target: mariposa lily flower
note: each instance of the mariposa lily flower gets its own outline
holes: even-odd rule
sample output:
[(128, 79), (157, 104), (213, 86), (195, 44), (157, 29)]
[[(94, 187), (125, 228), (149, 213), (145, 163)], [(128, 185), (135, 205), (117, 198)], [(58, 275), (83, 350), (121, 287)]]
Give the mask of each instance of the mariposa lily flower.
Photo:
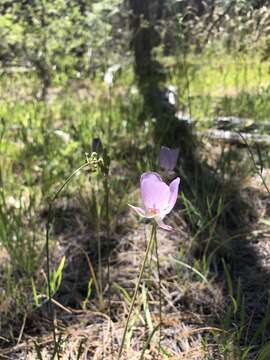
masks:
[(161, 146), (159, 157), (159, 166), (166, 171), (169, 172), (173, 171), (176, 165), (179, 154), (179, 148), (171, 149), (165, 146)]
[(167, 214), (169, 214), (175, 205), (177, 199), (180, 180), (179, 176), (171, 182), (169, 186), (164, 182), (158, 173), (152, 172), (147, 172), (141, 175), (140, 184), (141, 196), (144, 208), (137, 207), (132, 205), (128, 205), (141, 216), (147, 218), (154, 218), (158, 225), (160, 227), (166, 230), (172, 230), (172, 227), (164, 224), (163, 219)]

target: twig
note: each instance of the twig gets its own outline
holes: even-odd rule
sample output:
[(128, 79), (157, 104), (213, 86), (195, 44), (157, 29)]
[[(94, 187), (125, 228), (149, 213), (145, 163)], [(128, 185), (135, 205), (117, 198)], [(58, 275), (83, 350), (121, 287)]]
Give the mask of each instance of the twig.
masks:
[(18, 344), (22, 341), (21, 340), (25, 326), (27, 317), (27, 315), (25, 312), (23, 319), (22, 327), (21, 328), (17, 342), (16, 346), (17, 345), (20, 345)]

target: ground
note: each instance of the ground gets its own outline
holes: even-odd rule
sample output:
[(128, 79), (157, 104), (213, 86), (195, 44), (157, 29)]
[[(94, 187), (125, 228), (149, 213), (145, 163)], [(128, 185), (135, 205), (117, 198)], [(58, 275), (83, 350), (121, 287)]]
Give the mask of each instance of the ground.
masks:
[[(178, 231), (171, 233), (158, 229), (158, 247), (161, 277), (162, 309), (161, 346), (169, 354), (171, 359), (225, 359), (226, 353), (222, 346), (230, 348), (230, 359), (241, 359), (235, 344), (238, 336), (241, 346), (246, 347), (253, 338), (254, 348), (249, 353), (248, 359), (255, 359), (257, 337), (269, 338), (267, 327), (268, 319), (267, 310), (269, 278), (270, 234), (268, 221), (270, 208), (269, 195), (263, 187), (259, 175), (254, 175), (241, 191), (243, 196), (255, 204), (257, 217), (252, 226), (232, 240), (233, 255), (231, 261), (227, 263), (230, 268), (230, 278), (226, 278), (226, 269), (212, 268), (203, 273), (196, 268), (196, 259), (190, 246), (191, 233), (185, 220), (180, 206), (167, 219)], [(116, 359), (132, 292), (135, 284), (150, 234), (151, 224), (141, 221), (127, 210), (119, 230), (110, 235), (110, 245), (107, 238), (101, 237), (110, 251), (109, 280), (108, 276), (107, 253), (103, 258), (103, 266), (104, 300), (98, 299), (95, 288), (86, 305), (82, 306), (85, 296), (86, 286), (90, 276), (87, 260), (91, 259), (95, 265), (96, 243), (90, 229), (84, 224), (75, 227), (68, 225), (80, 220), (79, 212), (74, 219), (74, 208), (65, 210), (65, 216), (60, 218), (62, 228), (58, 223), (57, 244), (52, 246), (56, 263), (65, 254), (67, 260), (64, 271), (62, 284), (54, 303), (57, 329), (61, 337), (61, 353), (63, 359), (76, 359), (80, 350), (82, 359)], [(130, 359), (139, 359), (144, 345), (151, 332), (159, 322), (159, 284), (156, 266), (156, 257), (153, 253), (151, 266), (147, 268), (143, 277), (141, 290), (136, 305), (136, 310), (131, 320), (132, 329), (127, 338), (127, 347), (122, 357)], [(0, 354), (3, 359), (37, 359), (37, 346), (40, 350), (43, 359), (50, 358), (52, 338), (46, 303), (17, 321), (17, 344), (9, 345), (10, 340), (8, 336), (2, 336), (2, 349)], [(154, 334), (151, 343), (145, 350), (145, 359), (164, 359), (168, 357), (163, 354), (158, 355), (159, 329)], [(234, 328), (226, 329), (226, 317), (234, 317)]]

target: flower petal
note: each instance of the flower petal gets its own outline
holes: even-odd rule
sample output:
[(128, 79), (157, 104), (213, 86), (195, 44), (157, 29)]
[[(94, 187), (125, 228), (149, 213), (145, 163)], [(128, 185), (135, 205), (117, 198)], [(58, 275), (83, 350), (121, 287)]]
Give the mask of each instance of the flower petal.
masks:
[(128, 204), (128, 206), (130, 206), (132, 210), (133, 210), (138, 214), (143, 217), (145, 217), (146, 213), (145, 215), (145, 210), (139, 207), (136, 207), (132, 205)]
[(170, 196), (168, 204), (168, 206), (165, 210), (164, 213), (166, 214), (170, 213), (173, 208), (175, 205), (178, 195), (178, 191), (180, 182), (180, 178), (178, 176), (177, 178), (173, 180), (169, 186), (170, 192)]
[(159, 157), (159, 163), (160, 167), (169, 172), (173, 170), (175, 168), (179, 154), (179, 148), (173, 149), (163, 146), (161, 146)]
[(162, 180), (158, 173), (152, 172), (147, 172), (142, 175), (140, 183), (141, 183), (141, 194), (142, 200), (146, 209), (149, 210), (155, 209), (159, 211), (159, 212), (163, 212), (164, 209), (168, 207), (169, 201), (171, 196), (169, 187)]
[(170, 226), (165, 224), (162, 219), (158, 218), (155, 218), (156, 221), (159, 227), (165, 230), (170, 231), (175, 230)]

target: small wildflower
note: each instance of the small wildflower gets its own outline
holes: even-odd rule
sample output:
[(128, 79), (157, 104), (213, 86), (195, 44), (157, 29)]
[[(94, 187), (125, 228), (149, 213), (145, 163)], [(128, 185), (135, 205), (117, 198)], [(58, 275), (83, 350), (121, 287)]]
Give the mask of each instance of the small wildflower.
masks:
[(159, 166), (163, 169), (168, 172), (172, 172), (174, 169), (176, 165), (179, 154), (179, 148), (173, 149), (163, 146), (161, 146), (159, 157)]
[(172, 230), (172, 227), (164, 224), (163, 219), (167, 214), (169, 214), (175, 205), (177, 199), (180, 180), (179, 176), (171, 182), (169, 186), (163, 181), (158, 173), (152, 172), (147, 172), (142, 175), (140, 181), (141, 196), (144, 208), (136, 207), (132, 205), (128, 205), (141, 216), (147, 218), (153, 218), (157, 222), (158, 226), (166, 230)]
[(100, 139), (101, 138), (94, 138), (92, 141), (92, 152), (100, 153), (102, 150), (102, 143)]

